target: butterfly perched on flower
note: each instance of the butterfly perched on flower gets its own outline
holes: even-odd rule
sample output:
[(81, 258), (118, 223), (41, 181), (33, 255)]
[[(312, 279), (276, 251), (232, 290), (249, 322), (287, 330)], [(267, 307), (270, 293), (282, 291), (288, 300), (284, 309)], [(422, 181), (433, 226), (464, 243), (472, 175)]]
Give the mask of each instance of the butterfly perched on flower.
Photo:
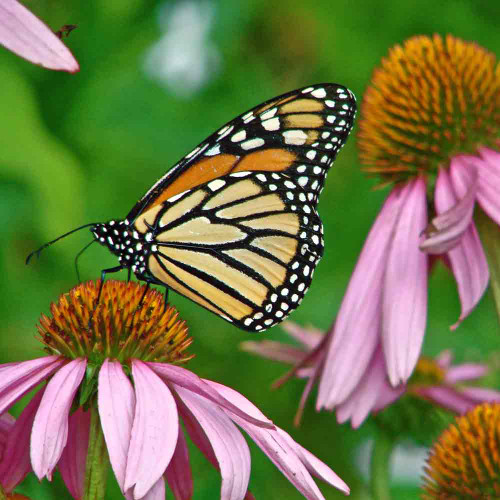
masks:
[(124, 269), (134, 272), (138, 279), (176, 291), (244, 330), (261, 331), (280, 322), (298, 306), (310, 286), (314, 270), (323, 253), (323, 229), (316, 207), (328, 171), (353, 126), (356, 107), (354, 95), (345, 87), (335, 84), (317, 84), (276, 97), (235, 118), (210, 136), (169, 170), (135, 205), (125, 219), (89, 225), (95, 239), (118, 257), (119, 266), (102, 271), (102, 275)]

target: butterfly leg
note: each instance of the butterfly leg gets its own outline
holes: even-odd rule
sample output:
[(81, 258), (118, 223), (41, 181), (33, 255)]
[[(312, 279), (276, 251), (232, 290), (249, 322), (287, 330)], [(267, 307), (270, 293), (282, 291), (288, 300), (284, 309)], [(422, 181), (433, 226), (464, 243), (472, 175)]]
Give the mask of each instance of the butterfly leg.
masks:
[(89, 330), (92, 324), (93, 316), (95, 312), (100, 301), (101, 296), (104, 283), (106, 275), (109, 274), (117, 272), (123, 269), (123, 267), (121, 266), (115, 266), (117, 267), (105, 269), (101, 271), (101, 277), (98, 294), (97, 299), (92, 312), (89, 319), (89, 320), (88, 326)]

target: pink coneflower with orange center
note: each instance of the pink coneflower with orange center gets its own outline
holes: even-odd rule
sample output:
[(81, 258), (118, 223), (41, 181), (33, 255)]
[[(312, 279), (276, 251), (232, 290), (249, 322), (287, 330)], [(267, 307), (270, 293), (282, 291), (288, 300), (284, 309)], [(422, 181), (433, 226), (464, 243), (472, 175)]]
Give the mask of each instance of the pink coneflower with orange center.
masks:
[(391, 190), (366, 240), (331, 331), (319, 385), (318, 408), (332, 409), (348, 401), (374, 359), (382, 356), (383, 367), (393, 387), (407, 381), (419, 358), (427, 320), (427, 285), (431, 264), (429, 254), (437, 255), (450, 267), (457, 283), (461, 312), (454, 328), (474, 309), (488, 285), (490, 267), (493, 288), (500, 313), (500, 270), (493, 254), (489, 265), (475, 222), (481, 222), (481, 234), (487, 250), (499, 245), (500, 198), (500, 67), (494, 55), (476, 44), (448, 36), (444, 39), (436, 35), (414, 37), (392, 48), (374, 73), (361, 105), (359, 141), (360, 157), (366, 171), (380, 178), (382, 187), (391, 185)]
[[(284, 431), (277, 427), (248, 400), (231, 388), (199, 377), (182, 366), (193, 356), (186, 353), (191, 343), (186, 325), (171, 306), (165, 308), (162, 295), (137, 284), (109, 280), (105, 282), (98, 302), (99, 283), (90, 282), (74, 288), (51, 306), (51, 317), (43, 315), (38, 330), (48, 355), (38, 359), (0, 366), (0, 415), (4, 414), (17, 400), (36, 387), (40, 388), (14, 423), (10, 422), (9, 434), (1, 454), (7, 461), (0, 461), (0, 483), (9, 493), (31, 469), (39, 479), (51, 479), (54, 469), (58, 468), (69, 491), (75, 499), (86, 498), (90, 488), (96, 498), (104, 498), (108, 458), (122, 492), (127, 499), (164, 499), (167, 484), (176, 500), (190, 500), (194, 492), (187, 442), (188, 437), (222, 476), (221, 499), (240, 500), (253, 498), (248, 489), (250, 473), (250, 455), (248, 446), (239, 429), (243, 429), (306, 499), (324, 499), (312, 477), (311, 473), (348, 494), (349, 488), (331, 469), (297, 443)], [(15, 463), (17, 476), (10, 478), (3, 471)]]

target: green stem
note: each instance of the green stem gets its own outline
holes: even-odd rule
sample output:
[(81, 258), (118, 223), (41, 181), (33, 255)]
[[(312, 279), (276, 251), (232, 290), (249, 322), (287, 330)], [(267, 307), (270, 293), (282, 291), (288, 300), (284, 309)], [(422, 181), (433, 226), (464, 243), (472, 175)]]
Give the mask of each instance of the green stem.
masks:
[(476, 213), (475, 220), (486, 254), (490, 275), (490, 284), (493, 297), (498, 318), (498, 322), (500, 326), (500, 229), (497, 224), (488, 217), (483, 211), (476, 208)]
[(108, 474), (109, 464), (109, 460), (103, 434), (98, 412), (95, 403), (91, 408), (91, 418), (85, 477), (84, 492), (83, 500), (99, 500), (105, 498), (106, 480)]
[(378, 429), (375, 439), (374, 446), (372, 451), (370, 477), (372, 497), (377, 500), (390, 500), (390, 460), (394, 443), (393, 439), (381, 429)]
[(2, 486), (0, 484), (0, 500), (7, 500), (7, 497), (5, 492)]

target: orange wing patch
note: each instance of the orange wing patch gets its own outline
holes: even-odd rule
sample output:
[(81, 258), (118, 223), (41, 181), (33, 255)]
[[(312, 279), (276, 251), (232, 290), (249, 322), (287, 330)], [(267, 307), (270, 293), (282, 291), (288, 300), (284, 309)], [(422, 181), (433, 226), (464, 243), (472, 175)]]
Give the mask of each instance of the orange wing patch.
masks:
[(289, 168), (297, 158), (297, 155), (284, 149), (272, 148), (251, 153), (242, 158), (232, 172), (247, 171), (275, 171), (273, 172), (283, 171)]
[(230, 173), (231, 169), (236, 164), (238, 157), (234, 155), (225, 154), (221, 154), (216, 156), (201, 159), (193, 164), (178, 177), (156, 198), (144, 210), (148, 210), (157, 205), (162, 203), (175, 195)]

